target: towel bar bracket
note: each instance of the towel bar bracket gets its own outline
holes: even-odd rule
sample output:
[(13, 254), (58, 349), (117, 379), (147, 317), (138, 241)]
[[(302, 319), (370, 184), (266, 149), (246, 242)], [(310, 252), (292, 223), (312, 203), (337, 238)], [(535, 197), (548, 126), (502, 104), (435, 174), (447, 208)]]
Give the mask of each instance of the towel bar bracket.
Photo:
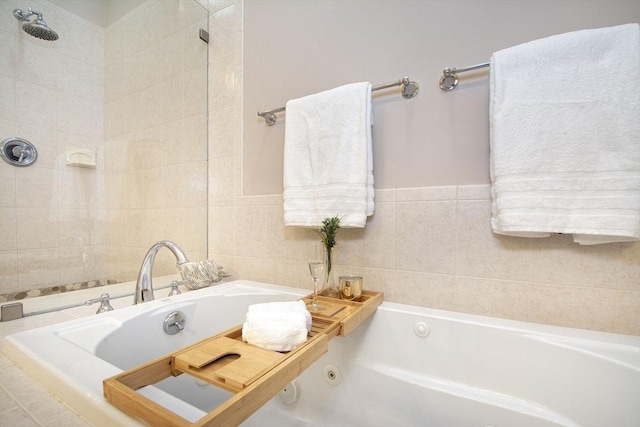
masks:
[(491, 65), (487, 62), (470, 66), (449, 68), (449, 67), (443, 69), (443, 74), (439, 81), (439, 86), (441, 90), (446, 91), (450, 91), (454, 89), (458, 84), (458, 80), (457, 73), (466, 72), (488, 67)]
[[(419, 91), (419, 85), (407, 77), (403, 77), (402, 79), (392, 82), (373, 86), (371, 90), (374, 91), (400, 86), (401, 88), (401, 94), (403, 98), (410, 99), (416, 96)], [(274, 109), (257, 112), (257, 115), (265, 120), (266, 126), (273, 126), (277, 120), (275, 113), (281, 112), (286, 110), (286, 106)]]

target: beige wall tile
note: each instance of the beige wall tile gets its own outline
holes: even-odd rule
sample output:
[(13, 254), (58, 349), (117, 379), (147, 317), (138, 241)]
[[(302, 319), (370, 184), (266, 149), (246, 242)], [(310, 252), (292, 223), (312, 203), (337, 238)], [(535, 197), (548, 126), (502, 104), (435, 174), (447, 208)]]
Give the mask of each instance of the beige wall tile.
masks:
[(184, 75), (178, 75), (166, 80), (162, 84), (162, 100), (159, 105), (162, 110), (162, 120), (164, 123), (177, 120), (184, 118), (184, 107), (185, 103), (190, 101), (184, 97)]
[(456, 274), (465, 276), (527, 281), (530, 276), (530, 239), (503, 236), (495, 234), (491, 231), (490, 224), (491, 207), (489, 201), (459, 201), (457, 207), (456, 254)]
[(313, 283), (310, 276), (307, 262), (303, 261), (297, 261), (277, 259), (272, 259), (268, 264), (268, 281), (271, 283), (276, 283), (308, 290), (310, 294), (313, 291)]
[(163, 121), (163, 101), (165, 100), (162, 81), (160, 83), (144, 88), (142, 94), (142, 129), (145, 129), (161, 125)]
[(434, 201), (432, 202), (402, 202), (397, 204), (396, 269), (403, 270), (453, 274), (455, 270), (455, 251), (456, 201)]
[(229, 107), (213, 111), (209, 114), (209, 126), (210, 154), (210, 158), (214, 158), (229, 157), (235, 155), (234, 148), (235, 139), (234, 134), (235, 125), (233, 108)]
[(165, 82), (182, 75), (184, 70), (183, 61), (184, 63), (183, 54), (183, 39), (179, 35), (173, 34), (169, 37), (167, 37), (160, 47), (162, 50), (162, 63), (163, 79)]
[(185, 98), (184, 111), (184, 116), (187, 117), (194, 115), (202, 115), (207, 113), (207, 94), (208, 86), (206, 77), (207, 67), (203, 65), (200, 68), (196, 68), (186, 73), (185, 72), (184, 87), (184, 94)]
[(453, 186), (446, 186), (444, 187), (407, 188), (401, 188), (396, 190), (397, 195), (397, 199), (399, 202), (406, 201), (427, 201), (450, 200), (456, 200), (457, 187)]
[(529, 308), (529, 321), (540, 323), (545, 323), (563, 326), (598, 330), (603, 331), (616, 331), (616, 313), (619, 303), (617, 291), (601, 289), (558, 285), (544, 285), (535, 283), (530, 285), (531, 289)]
[(237, 206), (235, 213), (236, 249), (236, 255), (242, 257), (265, 257), (267, 245), (266, 212), (264, 207), (248, 206)]
[(34, 249), (53, 248), (57, 249), (59, 245), (59, 234), (58, 209), (22, 208), (18, 208), (16, 212), (17, 216), (16, 224), (18, 249)]
[(265, 259), (237, 256), (234, 260), (234, 264), (233, 277), (238, 278), (242, 278), (248, 280), (267, 282), (269, 281), (269, 270), (270, 260)]
[(0, 208), (0, 218), (2, 219), (0, 222), (0, 251), (8, 251), (17, 250), (17, 212), (16, 208)]
[(19, 288), (19, 281), (17, 251), (0, 251), (0, 293), (18, 292)]
[(368, 218), (365, 228), (340, 229), (337, 236), (339, 249), (337, 263), (346, 265), (384, 269), (395, 269), (396, 239), (396, 203), (376, 203), (374, 215)]
[(53, 248), (51, 249), (36, 249), (22, 250), (18, 252), (19, 285), (21, 291), (37, 288), (52, 286), (60, 284), (59, 261), (59, 248)]
[(3, 30), (0, 34), (0, 45), (4, 47), (0, 52), (0, 75), (4, 75), (15, 80), (16, 75), (17, 65), (16, 38), (14, 34), (10, 34), (4, 31), (5, 27), (3, 25)]
[[(0, 118), (6, 120), (15, 120), (16, 116), (16, 85), (15, 80), (4, 75), (0, 75), (0, 91), (3, 95), (0, 99)], [(21, 94), (25, 91), (23, 88)]]
[(58, 171), (58, 205), (68, 208), (85, 209), (89, 209), (94, 208), (97, 202), (97, 172), (93, 169), (73, 167), (68, 167), (64, 170)]
[(182, 154), (183, 151), (181, 146), (177, 142), (183, 140), (184, 134), (184, 120), (179, 120), (162, 124), (162, 164), (165, 165), (181, 164), (183, 159)]
[(161, 189), (161, 206), (165, 208), (175, 208), (183, 205), (184, 200), (183, 181), (184, 178), (182, 174), (183, 166), (181, 165), (170, 165), (161, 167), (161, 178), (162, 182)]
[(60, 248), (60, 282), (63, 284), (76, 283), (96, 279), (97, 277), (95, 271), (96, 259), (94, 253), (93, 246), (78, 246), (70, 247)]
[(524, 321), (528, 321), (529, 283), (521, 282), (463, 277), (458, 276), (455, 280), (455, 292), (456, 296), (455, 311), (480, 315)]
[(553, 235), (548, 238), (542, 239), (531, 239), (532, 257), (532, 267), (531, 276), (532, 280), (537, 282), (579, 286), (584, 287), (596, 287), (640, 290), (640, 263), (637, 257), (637, 248), (640, 243), (621, 243), (583, 246), (573, 243), (572, 236), (568, 235)]
[(187, 163), (195, 161), (203, 161), (207, 159), (207, 118), (205, 112), (198, 112), (187, 116), (185, 113), (183, 132), (185, 132), (178, 141), (178, 145), (180, 150), (181, 163)]
[(235, 219), (234, 215), (235, 207), (220, 207), (210, 206), (208, 219), (209, 223), (209, 253), (213, 255), (224, 255), (231, 256), (235, 255)]
[(75, 209), (60, 209), (58, 213), (59, 217), (59, 241), (61, 247), (69, 247), (88, 246), (94, 244), (94, 231), (97, 219), (97, 213), (95, 210)]
[(634, 291), (616, 291), (615, 312), (615, 327), (611, 331), (618, 333), (636, 335), (640, 335), (640, 292)]
[(183, 235), (180, 239), (180, 243), (185, 251), (203, 253), (207, 253), (207, 234), (205, 231), (207, 228), (207, 208), (204, 207), (183, 208), (184, 224), (184, 230)]
[(24, 39), (18, 46), (16, 54), (17, 78), (19, 80), (43, 87), (54, 91), (59, 89), (58, 78), (58, 73), (60, 58), (56, 51), (45, 46), (40, 45), (36, 39)]
[(30, 168), (20, 168), (16, 170), (16, 206), (20, 208), (58, 208), (58, 181), (59, 173), (54, 169)]
[(0, 207), (16, 207), (16, 168), (4, 162), (0, 162)]
[(224, 206), (232, 206), (235, 199), (234, 183), (235, 173), (235, 167), (233, 158), (213, 158), (209, 160), (209, 206), (215, 207)]
[(310, 255), (312, 242), (317, 241), (317, 235), (312, 229), (308, 229), (296, 227), (284, 227), (284, 214), (282, 204), (274, 206), (267, 206), (265, 209), (265, 225), (262, 233), (265, 237), (265, 253), (268, 258), (273, 259), (283, 260), (291, 262), (307, 262)]
[(428, 307), (447, 310), (455, 310), (457, 302), (455, 293), (453, 291), (455, 284), (455, 277), (448, 275), (400, 271), (396, 272), (395, 302), (412, 305)]

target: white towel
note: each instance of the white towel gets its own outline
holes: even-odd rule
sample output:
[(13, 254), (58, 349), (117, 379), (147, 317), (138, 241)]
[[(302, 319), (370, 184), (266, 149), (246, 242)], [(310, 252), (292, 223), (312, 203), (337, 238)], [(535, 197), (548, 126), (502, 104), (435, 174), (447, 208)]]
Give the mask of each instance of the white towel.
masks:
[(289, 226), (320, 227), (325, 218), (340, 216), (342, 227), (365, 227), (367, 216), (372, 215), (374, 210), (373, 166), (371, 128), (371, 83), (362, 82), (347, 85), (305, 97), (288, 101), (286, 105), (286, 116), (283, 182), (284, 224)]
[(572, 233), (577, 243), (590, 244), (640, 240), (640, 26), (635, 23), (615, 27), (579, 31), (541, 39), (494, 53), (491, 59), (491, 142), (492, 228), (495, 233), (531, 237), (542, 237), (552, 233)]
[(302, 300), (293, 302), (256, 304), (249, 306), (245, 321), (242, 330), (242, 339), (250, 344), (270, 350), (283, 352), (292, 350), (299, 345), (306, 342), (308, 333), (311, 329), (311, 316)]

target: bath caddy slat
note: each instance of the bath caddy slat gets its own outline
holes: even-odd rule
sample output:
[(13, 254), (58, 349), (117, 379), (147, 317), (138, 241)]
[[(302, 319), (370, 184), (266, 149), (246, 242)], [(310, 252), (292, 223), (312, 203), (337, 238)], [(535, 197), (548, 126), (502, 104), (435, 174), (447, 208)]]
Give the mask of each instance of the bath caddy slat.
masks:
[[(186, 427), (237, 426), (257, 410), (323, 355), (328, 349), (328, 341), (336, 336), (346, 336), (375, 311), (383, 299), (383, 293), (364, 291), (360, 301), (349, 301), (324, 297), (317, 297), (326, 310), (312, 315), (312, 327), (306, 342), (289, 352), (277, 352), (263, 349), (243, 342), (241, 338), (242, 326), (237, 326), (219, 334), (104, 380), (103, 387), (105, 398), (122, 411), (134, 417), (141, 418), (154, 427)], [(197, 421), (193, 423), (138, 392), (142, 388), (182, 374), (187, 374), (233, 393), (229, 399)]]

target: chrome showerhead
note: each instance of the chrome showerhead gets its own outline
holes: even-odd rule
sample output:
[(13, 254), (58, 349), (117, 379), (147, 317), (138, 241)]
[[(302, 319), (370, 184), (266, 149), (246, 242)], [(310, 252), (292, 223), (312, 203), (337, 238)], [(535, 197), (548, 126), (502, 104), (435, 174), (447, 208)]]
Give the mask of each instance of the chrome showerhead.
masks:
[[(27, 13), (19, 9), (15, 9), (13, 13), (16, 18), (21, 21), (28, 21), (22, 27), (24, 31), (28, 34), (41, 39), (50, 41), (54, 41), (58, 39), (58, 34), (47, 25), (43, 19), (41, 13), (34, 11), (29, 7)], [(30, 22), (29, 18), (35, 14), (36, 19)]]

